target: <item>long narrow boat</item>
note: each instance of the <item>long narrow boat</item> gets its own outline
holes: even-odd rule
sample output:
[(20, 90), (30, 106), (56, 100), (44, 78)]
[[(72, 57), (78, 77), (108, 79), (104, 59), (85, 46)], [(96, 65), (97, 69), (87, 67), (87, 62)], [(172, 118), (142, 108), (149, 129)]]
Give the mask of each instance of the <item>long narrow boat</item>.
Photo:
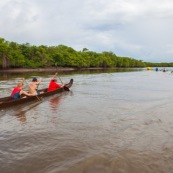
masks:
[(50, 96), (55, 94), (60, 93), (64, 91), (69, 91), (69, 89), (73, 84), (73, 79), (71, 79), (69, 83), (65, 84), (63, 88), (61, 88), (48, 92), (47, 93), (47, 88), (46, 88), (39, 90), (40, 92), (43, 91), (43, 93), (39, 95), (35, 96), (31, 96), (23, 98), (17, 99), (12, 99), (9, 97), (0, 98), (0, 110), (5, 109), (3, 108), (7, 108), (18, 105), (29, 102), (34, 101), (38, 101), (45, 97)]

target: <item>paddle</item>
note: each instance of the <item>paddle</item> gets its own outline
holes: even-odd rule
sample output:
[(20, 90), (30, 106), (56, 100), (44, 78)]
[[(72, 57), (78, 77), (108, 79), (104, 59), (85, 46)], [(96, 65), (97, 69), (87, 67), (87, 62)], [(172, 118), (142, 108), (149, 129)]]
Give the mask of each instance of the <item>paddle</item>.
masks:
[(61, 82), (62, 85), (64, 85), (63, 87), (64, 87), (64, 90), (69, 91), (70, 91), (68, 87), (65, 86), (62, 81), (58, 73), (58, 71), (56, 74)]
[(20, 83), (24, 83), (25, 82), (25, 78), (22, 78), (22, 82)]
[(63, 83), (58, 73), (58, 71), (56, 74), (61, 82), (62, 86), (63, 84)]
[(65, 86), (62, 81), (58, 73), (57, 63), (55, 63), (56, 68), (57, 72), (55, 73), (55, 77), (57, 75), (59, 79), (60, 80), (62, 85), (64, 85), (63, 87), (65, 89), (63, 90), (70, 91), (69, 88)]
[[(38, 91), (38, 86), (39, 88), (40, 82), (37, 86), (36, 90)], [(40, 77), (40, 81), (41, 83), (41, 79)]]

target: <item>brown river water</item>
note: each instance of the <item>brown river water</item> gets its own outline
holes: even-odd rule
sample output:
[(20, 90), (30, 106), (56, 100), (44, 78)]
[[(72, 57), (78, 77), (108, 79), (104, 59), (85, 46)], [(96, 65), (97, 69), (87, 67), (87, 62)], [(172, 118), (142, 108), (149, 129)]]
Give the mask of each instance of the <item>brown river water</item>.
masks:
[[(164, 72), (147, 71), (143, 70), (120, 72), (113, 71), (87, 72), (73, 72), (66, 74), (61, 74), (61, 78), (64, 83), (68, 82), (72, 78), (75, 80), (70, 92), (66, 92), (45, 98), (40, 101), (25, 104), (8, 109), (0, 110), (0, 172), (3, 173), (173, 173), (173, 75), (170, 71)], [(14, 75), (1, 74), (0, 83), (0, 97), (8, 96), (16, 82), (20, 80), (21, 74)], [(43, 77), (43, 81), (38, 88), (47, 87), (52, 74), (36, 74)], [(22, 74), (29, 82), (35, 74), (28, 73)]]

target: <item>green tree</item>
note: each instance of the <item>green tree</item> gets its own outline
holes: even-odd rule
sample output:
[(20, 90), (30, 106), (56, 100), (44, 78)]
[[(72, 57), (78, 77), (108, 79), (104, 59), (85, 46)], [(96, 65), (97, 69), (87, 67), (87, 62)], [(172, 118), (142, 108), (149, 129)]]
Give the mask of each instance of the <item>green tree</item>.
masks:
[(9, 45), (8, 44), (10, 43), (4, 40), (6, 39), (0, 38), (0, 49), (1, 63), (0, 61), (2, 69), (8, 68), (10, 66), (9, 55)]

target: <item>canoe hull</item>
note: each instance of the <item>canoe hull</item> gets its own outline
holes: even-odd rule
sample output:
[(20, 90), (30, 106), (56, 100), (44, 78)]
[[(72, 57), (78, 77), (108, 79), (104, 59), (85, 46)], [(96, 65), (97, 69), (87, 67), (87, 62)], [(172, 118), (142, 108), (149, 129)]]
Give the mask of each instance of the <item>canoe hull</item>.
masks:
[(57, 94), (58, 93), (60, 93), (66, 91), (70, 91), (66, 89), (68, 88), (68, 89), (72, 86), (73, 82), (73, 80), (72, 78), (68, 84), (65, 84), (65, 87), (58, 89), (57, 89), (53, 91), (47, 92), (47, 88), (45, 88), (38, 91), (43, 91), (45, 92), (37, 96), (32, 96), (24, 98), (18, 99), (12, 99), (9, 97), (0, 98), (0, 110), (14, 106), (19, 105), (33, 101), (38, 101), (45, 97), (46, 97)]

